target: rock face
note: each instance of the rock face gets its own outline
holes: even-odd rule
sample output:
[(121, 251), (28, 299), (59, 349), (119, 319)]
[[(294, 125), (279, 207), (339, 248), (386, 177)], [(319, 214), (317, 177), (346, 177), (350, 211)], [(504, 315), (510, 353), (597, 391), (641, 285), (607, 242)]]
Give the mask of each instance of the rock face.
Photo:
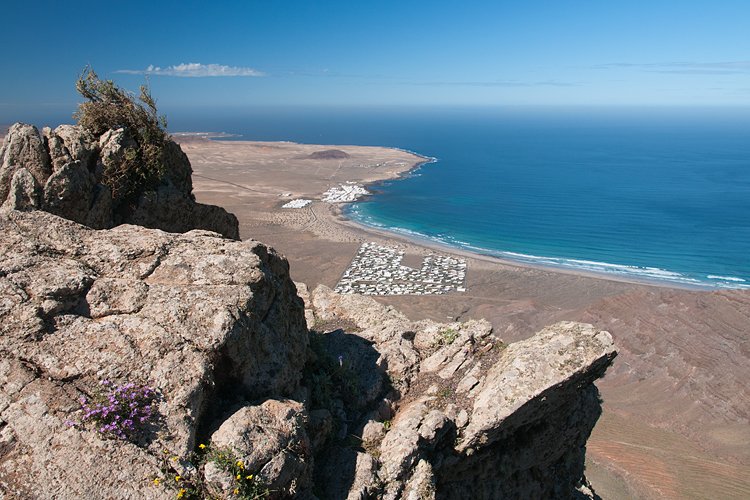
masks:
[[(530, 339), (507, 346), (493, 336), (488, 321), (440, 324), (430, 321), (411, 322), (401, 314), (364, 296), (340, 296), (321, 286), (311, 293), (290, 281), (287, 262), (261, 243), (232, 241), (203, 230), (177, 234), (127, 225), (97, 231), (45, 212), (6, 210), (0, 214), (0, 486), (4, 498), (33, 499), (165, 499), (192, 492), (199, 498), (249, 497), (327, 499), (595, 498), (584, 476), (585, 443), (601, 411), (594, 380), (603, 375), (615, 354), (610, 334), (580, 323), (567, 322), (548, 327)], [(142, 424), (119, 440), (110, 430), (132, 428), (133, 418)], [(152, 395), (145, 406), (135, 398), (135, 389)], [(110, 412), (131, 423), (103, 420)], [(21, 193), (31, 171), (14, 184)]]
[(161, 184), (156, 191), (138, 193), (135, 200), (113, 200), (111, 190), (101, 183), (104, 170), (119, 165), (136, 145), (124, 129), (109, 130), (100, 137), (95, 137), (88, 131), (78, 126), (62, 125), (53, 130), (45, 126), (42, 135), (34, 126), (17, 123), (10, 128), (0, 152), (0, 204), (6, 210), (22, 210), (41, 209), (96, 229), (107, 228), (122, 224), (135, 224), (172, 232), (186, 232), (193, 229), (203, 229), (216, 232), (233, 239), (239, 239), (238, 221), (235, 216), (226, 212), (223, 208), (196, 203), (192, 194), (191, 167), (187, 157), (176, 143), (168, 141), (161, 158), (165, 171)]
[(529, 498), (592, 498), (584, 475), (585, 443), (601, 412), (598, 392), (592, 381), (602, 376), (616, 355), (610, 334), (580, 323), (564, 322), (547, 328), (528, 340), (506, 347), (491, 335), (490, 325), (486, 321), (440, 324), (430, 321), (410, 322), (397, 312), (361, 295), (336, 295), (320, 286), (311, 295), (309, 302), (316, 328), (325, 330), (325, 321), (335, 325), (350, 320), (360, 331), (346, 335), (340, 329), (326, 334), (332, 355), (351, 360), (350, 369), (356, 372), (361, 393), (369, 396), (354, 411), (347, 410), (341, 421), (363, 441), (362, 449), (370, 453), (372, 460), (336, 447), (323, 460), (315, 483), (325, 485), (327, 498)]
[[(297, 390), (308, 345), (302, 304), (288, 275), (288, 263), (259, 242), (226, 240), (215, 233), (194, 231), (181, 235), (126, 225), (107, 231), (96, 231), (46, 213), (10, 211), (0, 214), (0, 387), (0, 488), (11, 498), (175, 498), (173, 493), (150, 480), (160, 476), (165, 455), (179, 457), (172, 467), (188, 478), (192, 467), (182, 464), (195, 448), (197, 431), (211, 424), (223, 407), (221, 401), (239, 398), (252, 400), (289, 396)], [(153, 387), (161, 396), (157, 416), (137, 442), (106, 439), (97, 430), (84, 425), (68, 426), (65, 421), (80, 421), (81, 398), (92, 398), (103, 379), (115, 384), (135, 382)], [(261, 470), (279, 454), (278, 449), (255, 460)], [(297, 403), (301, 421), (307, 416)]]

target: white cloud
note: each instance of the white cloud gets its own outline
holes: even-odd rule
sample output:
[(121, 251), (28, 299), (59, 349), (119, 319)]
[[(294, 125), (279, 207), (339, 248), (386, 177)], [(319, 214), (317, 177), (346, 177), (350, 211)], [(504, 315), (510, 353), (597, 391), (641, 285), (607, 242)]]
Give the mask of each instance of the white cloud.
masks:
[(188, 63), (162, 68), (151, 65), (145, 70), (119, 70), (115, 73), (141, 74), (186, 77), (229, 76), (267, 76), (266, 74), (249, 68), (237, 67), (232, 67), (216, 64), (211, 64), (205, 65), (198, 63)]

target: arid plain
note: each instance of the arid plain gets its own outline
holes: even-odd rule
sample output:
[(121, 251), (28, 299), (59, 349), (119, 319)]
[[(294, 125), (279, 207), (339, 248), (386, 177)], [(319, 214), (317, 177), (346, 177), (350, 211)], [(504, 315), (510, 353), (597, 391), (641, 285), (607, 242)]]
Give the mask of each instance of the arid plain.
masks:
[[(605, 378), (598, 382), (605, 409), (588, 443), (587, 475), (602, 498), (615, 500), (638, 499), (727, 499), (750, 498), (750, 360), (750, 290), (699, 292), (526, 266), (489, 257), (453, 252), (358, 226), (342, 216), (339, 204), (316, 201), (302, 209), (282, 209), (285, 202), (300, 198), (319, 200), (328, 189), (348, 182), (362, 185), (395, 178), (426, 161), (409, 153), (386, 148), (305, 145), (283, 142), (214, 141), (199, 135), (175, 135), (192, 164), (194, 193), (198, 202), (221, 205), (238, 217), (242, 239), (254, 238), (274, 247), (290, 260), (292, 278), (312, 288), (321, 283), (333, 288), (364, 241), (400, 246), (406, 252), (402, 264), (416, 268), (427, 253), (455, 254), (468, 260), (466, 291), (437, 295), (409, 295), (377, 297), (380, 302), (390, 304), (414, 320), (424, 318), (439, 320), (485, 318), (491, 321), (496, 335), (508, 343), (527, 338), (548, 324), (567, 319), (588, 322), (613, 333), (620, 354)], [(0, 125), (0, 137), (8, 130)]]
[[(327, 190), (342, 185), (370, 185), (400, 176), (426, 160), (397, 149), (345, 146), (320, 146), (280, 142), (214, 141), (205, 136), (176, 135), (193, 166), (194, 193), (198, 202), (221, 205), (238, 217), (242, 239), (254, 238), (270, 245), (290, 260), (292, 278), (312, 288), (321, 283), (333, 288), (364, 241), (401, 247), (405, 253), (403, 264), (415, 268), (427, 253), (456, 254), (468, 260), (466, 291), (435, 295), (407, 295), (376, 297), (381, 302), (392, 305), (412, 319), (461, 320), (483, 317), (492, 322), (495, 334), (508, 343), (528, 337), (546, 325), (568, 318), (588, 322), (613, 333), (620, 353), (608, 375), (598, 383), (605, 410), (588, 443), (587, 475), (600, 496), (607, 499), (697, 499), (750, 498), (750, 391), (746, 382), (750, 377), (750, 291), (698, 292), (527, 266), (431, 246), (360, 226), (341, 216), (341, 205), (319, 201)], [(316, 201), (300, 209), (280, 208), (294, 198)]]

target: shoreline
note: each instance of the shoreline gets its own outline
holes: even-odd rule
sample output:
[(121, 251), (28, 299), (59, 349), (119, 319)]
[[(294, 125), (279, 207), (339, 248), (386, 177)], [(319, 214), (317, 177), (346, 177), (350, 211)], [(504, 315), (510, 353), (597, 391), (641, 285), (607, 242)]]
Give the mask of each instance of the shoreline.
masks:
[[(603, 272), (589, 271), (550, 264), (526, 262), (484, 253), (459, 248), (437, 242), (429, 239), (406, 235), (399, 232), (370, 226), (361, 223), (346, 216), (343, 209), (341, 215), (347, 219), (348, 225), (332, 217), (329, 221), (334, 224), (339, 224), (347, 228), (355, 227), (363, 233), (376, 235), (381, 238), (385, 238), (420, 247), (469, 259), (508, 266), (531, 269), (538, 269), (551, 272), (637, 285), (653, 286), (665, 289), (671, 289), (689, 291), (711, 291), (716, 289), (701, 286), (656, 279), (630, 277), (614, 274), (608, 274)], [(358, 203), (358, 199), (351, 203)]]
[[(201, 150), (200, 156), (192, 155), (191, 161), (196, 167), (193, 177), (224, 184), (220, 190), (229, 191), (229, 184), (242, 185), (225, 177), (224, 173), (216, 169), (216, 165), (226, 163), (224, 156), (219, 154), (213, 162), (207, 151), (224, 153), (225, 149), (236, 151), (238, 163), (248, 161), (246, 152), (256, 156), (267, 150), (289, 149), (296, 152), (291, 157), (277, 160), (286, 166), (290, 161), (302, 158), (296, 150), (335, 149), (362, 151), (366, 154), (392, 151), (412, 159), (402, 164), (405, 168), (391, 169), (385, 172), (374, 169), (351, 168), (358, 177), (351, 177), (371, 193), (345, 203), (328, 203), (320, 201), (320, 194), (332, 185), (349, 180), (349, 177), (334, 178), (341, 173), (342, 160), (329, 160), (327, 163), (336, 163), (335, 168), (329, 168), (333, 175), (316, 175), (317, 183), (310, 180), (304, 187), (307, 192), (301, 193), (292, 188), (288, 179), (281, 179), (276, 193), (292, 192), (292, 196), (283, 199), (290, 201), (297, 198), (313, 199), (313, 204), (304, 209), (282, 209), (279, 199), (275, 196), (273, 203), (265, 203), (261, 211), (266, 213), (270, 219), (279, 219), (275, 225), (288, 226), (291, 220), (300, 218), (305, 211), (328, 205), (337, 208), (330, 210), (317, 210), (313, 217), (325, 219), (325, 223), (334, 229), (350, 233), (354, 230), (358, 238), (367, 239), (395, 240), (404, 244), (434, 251), (456, 255), (479, 262), (544, 271), (632, 285), (691, 291), (709, 291), (719, 288), (683, 283), (663, 279), (622, 275), (514, 259), (451, 246), (426, 238), (421, 238), (382, 228), (373, 227), (347, 217), (345, 207), (377, 195), (377, 187), (389, 182), (404, 179), (427, 164), (435, 162), (439, 159), (399, 148), (304, 144), (284, 141), (274, 141), (216, 140), (211, 138), (222, 134), (210, 132), (173, 133), (190, 157), (192, 147)], [(207, 199), (206, 202), (224, 206), (243, 220), (241, 214), (249, 204), (227, 206), (227, 199)], [(201, 168), (204, 163), (210, 167), (210, 176)], [(261, 190), (269, 197), (273, 190)], [(253, 190), (260, 195), (260, 189), (255, 184)], [(264, 162), (261, 169), (267, 173), (268, 169)], [(324, 174), (321, 166), (315, 174)], [(346, 267), (344, 266), (337, 278), (341, 277)], [(288, 246), (284, 244), (285, 252), (289, 254)], [(268, 234), (279, 233), (271, 229)], [(264, 225), (255, 222), (253, 226)]]
[[(534, 268), (567, 274), (579, 275), (599, 279), (609, 280), (626, 283), (641, 284), (671, 289), (677, 289), (689, 291), (709, 291), (721, 289), (743, 289), (741, 288), (720, 288), (676, 282), (665, 279), (651, 278), (629, 277), (615, 273), (599, 272), (592, 270), (584, 270), (562, 265), (548, 264), (541, 262), (529, 262), (456, 247), (431, 240), (427, 237), (423, 238), (405, 235), (397, 231), (392, 231), (377, 228), (358, 222), (347, 217), (350, 222), (366, 232), (377, 232), (395, 239), (400, 239), (415, 245), (422, 246), (469, 258), (507, 265), (530, 268)], [(596, 263), (602, 265), (621, 266), (616, 264)], [(528, 256), (543, 259), (553, 259), (546, 257)]]

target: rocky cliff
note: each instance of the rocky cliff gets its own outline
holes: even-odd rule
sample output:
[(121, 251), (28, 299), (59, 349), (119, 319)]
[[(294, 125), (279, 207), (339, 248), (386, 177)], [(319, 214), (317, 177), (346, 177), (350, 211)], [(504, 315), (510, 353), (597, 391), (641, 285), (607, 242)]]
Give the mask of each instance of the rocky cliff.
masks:
[(98, 231), (42, 211), (5, 210), (0, 216), (0, 486), (6, 498), (252, 498), (260, 494), (272, 498), (592, 498), (583, 473), (585, 443), (601, 409), (593, 380), (603, 375), (615, 354), (610, 334), (579, 323), (563, 323), (547, 328), (530, 339), (507, 346), (493, 336), (488, 322), (449, 323), (414, 322), (364, 296), (339, 296), (322, 286), (310, 293), (300, 288), (307, 310), (288, 274), (288, 262), (260, 243), (232, 241), (203, 230), (177, 234), (127, 225)]
[(123, 163), (127, 155), (137, 147), (124, 128), (108, 130), (99, 136), (79, 126), (62, 125), (53, 130), (46, 126), (41, 135), (35, 126), (18, 123), (10, 128), (0, 151), (0, 205), (5, 209), (25, 210), (40, 209), (97, 229), (109, 228), (121, 224), (133, 224), (175, 232), (184, 232), (194, 229), (204, 229), (220, 233), (228, 238), (239, 239), (238, 220), (221, 207), (196, 203), (192, 193), (191, 167), (187, 157), (176, 143), (167, 141), (160, 160), (164, 170), (160, 185), (156, 189), (137, 193), (125, 199), (113, 199), (112, 191), (102, 183), (104, 172)]
[[(181, 457), (169, 468), (188, 478), (192, 469), (185, 460), (196, 447), (197, 433), (231, 401), (289, 397), (298, 387), (308, 341), (301, 302), (289, 277), (287, 262), (259, 242), (237, 242), (200, 230), (181, 235), (126, 225), (107, 231), (96, 231), (41, 211), (27, 212), (11, 211), (0, 215), (0, 381), (1, 449), (0, 482), (7, 498), (175, 498), (170, 490), (151, 481), (162, 474), (161, 458)], [(103, 381), (120, 388), (132, 384), (150, 388), (160, 396), (152, 403), (152, 415), (131, 439), (109, 439), (98, 425), (88, 425), (81, 411), (101, 394)]]

